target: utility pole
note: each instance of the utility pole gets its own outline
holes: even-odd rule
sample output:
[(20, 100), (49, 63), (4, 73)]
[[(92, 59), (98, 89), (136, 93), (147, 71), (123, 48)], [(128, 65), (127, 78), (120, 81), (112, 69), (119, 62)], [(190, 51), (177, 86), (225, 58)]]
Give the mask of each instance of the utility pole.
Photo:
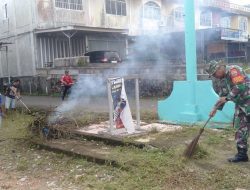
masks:
[(8, 78), (8, 82), (10, 85), (10, 73), (9, 69), (8, 56), (8, 45), (4, 46), (6, 47), (6, 62), (7, 68)]

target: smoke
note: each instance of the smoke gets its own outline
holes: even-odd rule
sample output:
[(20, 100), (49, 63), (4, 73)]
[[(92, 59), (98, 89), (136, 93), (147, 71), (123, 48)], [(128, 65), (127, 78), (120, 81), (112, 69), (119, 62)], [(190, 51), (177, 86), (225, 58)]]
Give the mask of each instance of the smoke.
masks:
[(142, 79), (157, 79), (165, 81), (168, 76), (173, 74), (172, 65), (185, 63), (184, 36), (184, 32), (178, 34), (170, 33), (166, 27), (170, 27), (167, 22), (169, 18), (162, 17), (161, 19), (167, 24), (161, 28), (160, 23), (161, 20), (151, 20), (143, 19), (142, 23), (143, 33), (142, 35), (135, 37), (129, 37), (128, 42), (129, 48), (127, 58), (118, 66), (112, 69), (102, 70), (102, 76), (92, 75), (79, 75), (77, 82), (73, 87), (70, 95), (67, 101), (64, 101), (55, 111), (59, 113), (54, 118), (54, 116), (49, 120), (53, 121), (61, 115), (66, 115), (73, 112), (75, 108), (88, 103), (91, 101), (91, 97), (102, 95), (106, 93), (106, 79), (109, 77), (122, 77), (134, 75), (138, 75)]
[[(62, 114), (66, 115), (73, 112), (75, 108), (90, 102), (92, 97), (100, 96), (106, 93), (106, 79), (109, 77), (122, 77), (134, 75), (138, 75), (142, 79), (158, 79), (164, 81), (169, 80), (168, 76), (173, 76), (173, 72), (180, 80), (184, 79), (179, 76), (184, 75), (185, 71), (179, 69), (180, 73), (177, 73), (176, 66), (182, 66), (185, 70), (185, 49), (184, 18), (179, 17), (179, 22), (174, 21), (175, 12), (171, 12), (170, 15), (161, 15), (161, 20), (154, 20), (149, 22), (147, 19), (143, 19), (142, 22), (134, 22), (136, 23), (140, 23), (140, 26), (131, 25), (131, 30), (134, 31), (140, 27), (142, 30), (142, 34), (135, 37), (132, 36), (128, 37), (128, 54), (126, 59), (119, 66), (115, 67), (112, 66), (112, 69), (102, 70), (102, 75), (79, 75), (77, 82), (73, 87), (70, 95), (67, 101), (64, 101), (56, 110), (59, 114), (55, 117), (50, 117), (52, 122), (58, 115)], [(205, 59), (206, 51), (205, 47), (206, 43), (219, 37), (220, 31), (217, 29), (211, 29), (212, 26), (201, 26), (201, 13), (213, 12), (205, 6), (200, 6), (204, 2), (200, 0), (196, 1), (195, 12), (196, 25), (197, 33), (196, 31), (197, 55), (198, 63), (202, 63)], [(177, 7), (183, 7), (183, 1), (180, 0)]]
[(97, 75), (79, 74), (76, 83), (72, 86), (71, 91), (69, 95), (68, 100), (64, 101), (63, 102), (63, 103), (56, 108), (54, 114), (52, 114), (49, 118), (49, 123), (53, 123), (57, 121), (57, 119), (60, 119), (60, 117), (72, 117), (73, 113), (80, 110), (76, 108), (81, 108), (82, 106), (90, 103), (92, 98), (95, 97), (103, 95), (106, 91), (106, 87), (104, 79), (100, 76)]

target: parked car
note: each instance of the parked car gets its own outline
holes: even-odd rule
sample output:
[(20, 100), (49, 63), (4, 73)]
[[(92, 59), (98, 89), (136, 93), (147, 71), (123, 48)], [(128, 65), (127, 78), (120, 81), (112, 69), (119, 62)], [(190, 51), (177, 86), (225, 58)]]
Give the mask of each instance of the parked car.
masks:
[(93, 51), (85, 53), (84, 56), (89, 56), (90, 63), (120, 63), (121, 61), (121, 59), (118, 53), (119, 52), (113, 51), (103, 50), (105, 51)]

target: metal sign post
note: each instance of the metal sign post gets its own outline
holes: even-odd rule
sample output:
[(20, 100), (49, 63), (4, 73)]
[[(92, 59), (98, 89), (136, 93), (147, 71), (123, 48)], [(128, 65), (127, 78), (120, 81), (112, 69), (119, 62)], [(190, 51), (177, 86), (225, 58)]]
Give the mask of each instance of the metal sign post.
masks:
[(111, 92), (111, 84), (109, 79), (108, 78), (107, 83), (108, 96), (109, 108), (109, 116), (110, 128), (110, 132), (112, 133), (114, 129), (113, 118), (113, 113), (114, 109), (113, 108), (113, 104)]
[(137, 130), (140, 129), (140, 111), (139, 96), (139, 79), (137, 78), (135, 78), (135, 90), (136, 106), (136, 120), (137, 120), (136, 124), (136, 128)]
[(7, 68), (8, 78), (8, 82), (10, 85), (10, 73), (9, 68), (8, 55), (8, 47), (6, 44), (6, 62)]

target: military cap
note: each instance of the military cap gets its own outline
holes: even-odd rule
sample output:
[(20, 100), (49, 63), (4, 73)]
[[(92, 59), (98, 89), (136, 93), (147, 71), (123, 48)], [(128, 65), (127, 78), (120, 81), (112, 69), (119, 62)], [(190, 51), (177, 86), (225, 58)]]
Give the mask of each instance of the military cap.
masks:
[(211, 61), (210, 61), (207, 70), (206, 68), (206, 72), (209, 74), (209, 78), (210, 77), (216, 72), (220, 65), (220, 62), (213, 60)]

